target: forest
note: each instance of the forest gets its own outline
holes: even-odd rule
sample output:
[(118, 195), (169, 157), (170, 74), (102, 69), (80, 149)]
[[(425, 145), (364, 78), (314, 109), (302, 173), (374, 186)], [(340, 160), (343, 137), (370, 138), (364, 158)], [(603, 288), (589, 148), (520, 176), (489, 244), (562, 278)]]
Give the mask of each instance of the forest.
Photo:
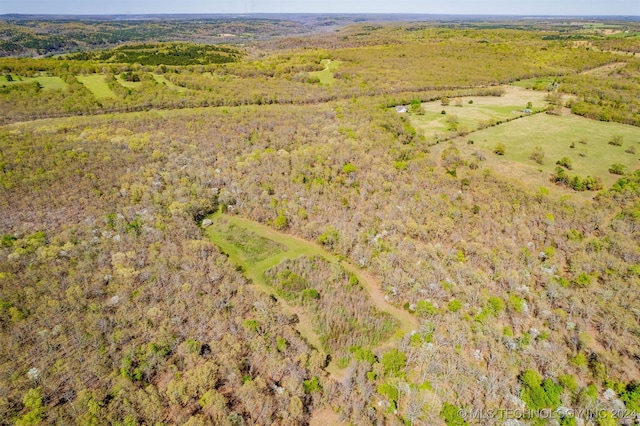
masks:
[(631, 425), (640, 415), (640, 24), (636, 21), (370, 21), (332, 16), (305, 19), (183, 20), (175, 18), (135, 22), (0, 18), (0, 424), (155, 425)]

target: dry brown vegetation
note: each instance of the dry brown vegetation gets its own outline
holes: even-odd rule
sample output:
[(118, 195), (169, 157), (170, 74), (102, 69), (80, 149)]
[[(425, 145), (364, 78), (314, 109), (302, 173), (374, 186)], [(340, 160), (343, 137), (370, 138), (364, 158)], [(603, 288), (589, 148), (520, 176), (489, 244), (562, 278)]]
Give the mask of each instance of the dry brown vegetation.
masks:
[[(342, 61), (332, 88), (286, 79), (318, 63), (328, 51), (306, 51), (212, 68), (229, 79), (212, 78), (191, 67), (166, 74), (168, 81), (193, 87), (194, 95), (154, 89), (150, 79), (138, 94), (121, 91), (112, 105), (56, 107), (51, 115), (195, 105), (220, 97), (225, 107), (141, 112), (54, 119), (4, 125), (0, 130), (0, 414), (3, 423), (112, 424), (307, 424), (313, 412), (330, 406), (341, 420), (357, 424), (439, 424), (453, 421), (449, 406), (482, 409), (512, 409), (524, 404), (590, 408), (599, 401), (609, 411), (616, 406), (602, 395), (610, 387), (630, 408), (640, 403), (633, 380), (639, 380), (640, 176), (633, 172), (589, 201), (553, 197), (487, 170), (478, 159), (451, 151), (443, 163), (430, 156), (430, 147), (402, 115), (387, 107), (403, 96), (425, 99), (450, 93), (451, 87), (482, 85), (542, 74), (575, 72), (615, 61), (613, 56), (540, 40), (537, 32), (486, 30), (421, 29), (422, 35), (403, 27), (383, 26), (383, 35), (331, 35), (339, 46), (329, 56)], [(318, 243), (376, 276), (388, 300), (420, 319), (420, 327), (391, 346), (367, 349), (365, 336), (353, 348), (335, 337), (328, 315), (316, 325), (326, 329), (327, 346), (342, 356), (343, 380), (330, 380), (325, 368), (330, 359), (303, 340), (294, 328), (296, 318), (281, 314), (278, 299), (253, 290), (235, 265), (204, 237), (199, 221), (222, 206), (228, 211)], [(275, 266), (270, 276), (276, 289), (284, 285), (282, 272), (287, 268), (334, 298), (345, 297), (345, 309), (361, 308), (357, 287), (349, 289), (349, 277), (305, 258)], [(45, 113), (39, 102), (55, 105), (77, 99), (68, 93), (45, 94), (35, 88), (0, 93), (5, 122), (33, 118)], [(382, 315), (372, 310), (341, 330), (362, 331), (362, 323), (390, 334)], [(529, 369), (547, 380), (545, 400), (532, 397), (542, 386)], [(255, 95), (278, 93), (278, 102), (260, 102)], [(392, 35), (403, 42), (391, 48), (378, 45)], [(8, 59), (2, 66), (15, 67), (22, 62)], [(360, 42), (361, 50), (339, 44)], [(212, 91), (194, 86), (206, 81)], [(69, 64), (84, 69), (98, 64)], [(58, 68), (42, 61), (54, 75)], [(405, 73), (393, 72), (399, 63)]]

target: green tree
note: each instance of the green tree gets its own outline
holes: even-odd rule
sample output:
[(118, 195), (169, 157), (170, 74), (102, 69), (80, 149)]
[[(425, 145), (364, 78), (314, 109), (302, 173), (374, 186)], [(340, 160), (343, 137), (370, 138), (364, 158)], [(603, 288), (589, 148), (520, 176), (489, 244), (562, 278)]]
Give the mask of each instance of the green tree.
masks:
[(23, 403), (28, 411), (25, 415), (16, 420), (16, 426), (30, 426), (39, 424), (44, 418), (46, 409), (43, 406), (41, 388), (31, 388), (26, 394), (23, 399)]
[(382, 357), (381, 362), (384, 368), (386, 374), (398, 375), (401, 371), (406, 365), (406, 356), (403, 352), (399, 350), (394, 348), (385, 353)]

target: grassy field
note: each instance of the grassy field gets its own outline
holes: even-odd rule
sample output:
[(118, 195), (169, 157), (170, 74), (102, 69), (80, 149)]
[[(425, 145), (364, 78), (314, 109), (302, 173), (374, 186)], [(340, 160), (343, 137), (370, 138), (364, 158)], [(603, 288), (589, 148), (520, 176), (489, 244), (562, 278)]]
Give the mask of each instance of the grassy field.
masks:
[(158, 83), (166, 85), (166, 87), (172, 90), (174, 90), (178, 92), (184, 92), (188, 89), (186, 89), (180, 86), (175, 85), (175, 84), (168, 80), (162, 75), (157, 75), (159, 74), (152, 73), (153, 78), (158, 82)]
[(13, 76), (13, 81), (7, 81), (6, 75), (0, 75), (0, 85), (7, 85), (20, 84), (32, 82), (37, 81), (41, 85), (43, 89), (64, 90), (67, 86), (65, 82), (59, 77), (46, 76), (30, 77)]
[(97, 99), (117, 98), (117, 96), (106, 83), (104, 74), (92, 74), (90, 75), (80, 75), (75, 77), (90, 90)]
[(333, 61), (330, 59), (326, 59), (322, 61), (322, 65), (326, 67), (321, 71), (319, 71), (308, 73), (312, 76), (318, 77), (320, 79), (320, 83), (326, 85), (331, 85), (336, 81), (333, 75), (333, 71), (338, 67), (339, 63), (338, 61)]
[(532, 105), (531, 109), (535, 112), (544, 108), (548, 105), (545, 100), (546, 93), (537, 91), (526, 90), (518, 87), (508, 86), (504, 95), (499, 97), (470, 97), (460, 98), (460, 102), (451, 99), (451, 105), (443, 106), (440, 101), (436, 101), (422, 104), (423, 115), (411, 114), (411, 124), (429, 140), (452, 136), (461, 131), (473, 131), (489, 123), (507, 120), (527, 115), (522, 112), (530, 101)]
[[(471, 153), (480, 150), (484, 152), (490, 165), (493, 159), (501, 172), (506, 175), (529, 179), (534, 178), (540, 185), (550, 186), (549, 177), (557, 166), (555, 162), (564, 157), (571, 159), (573, 170), (566, 171), (571, 175), (600, 177), (606, 187), (612, 184), (620, 177), (609, 173), (610, 166), (615, 163), (623, 164), (628, 172), (640, 167), (640, 129), (632, 126), (614, 123), (596, 121), (573, 115), (557, 116), (545, 114), (538, 114), (533, 116), (478, 131), (459, 141), (459, 147)], [(531, 152), (538, 146), (544, 151), (544, 161), (542, 165), (530, 159)], [(496, 155), (492, 152), (499, 142), (507, 147), (503, 156)], [(615, 146), (608, 143), (616, 134), (623, 137), (623, 146)], [(469, 145), (465, 142), (470, 138), (475, 144)], [(513, 161), (525, 167), (513, 167)], [(635, 150), (636, 154), (626, 152)]]

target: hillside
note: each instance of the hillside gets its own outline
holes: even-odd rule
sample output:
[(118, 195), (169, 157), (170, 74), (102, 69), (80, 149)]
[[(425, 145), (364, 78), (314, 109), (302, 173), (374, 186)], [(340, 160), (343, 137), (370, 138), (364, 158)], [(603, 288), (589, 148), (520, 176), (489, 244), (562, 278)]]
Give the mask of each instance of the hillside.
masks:
[[(187, 424), (192, 425), (307, 424), (545, 424), (551, 412), (558, 424), (611, 425), (640, 409), (640, 195), (639, 58), (628, 49), (629, 39), (589, 33), (590, 28), (489, 22), (459, 25), (378, 22), (354, 24), (320, 35), (275, 38), (249, 46), (214, 45), (172, 37), (104, 48), (52, 58), (0, 58), (0, 424)], [(603, 48), (574, 43), (588, 35)]]

